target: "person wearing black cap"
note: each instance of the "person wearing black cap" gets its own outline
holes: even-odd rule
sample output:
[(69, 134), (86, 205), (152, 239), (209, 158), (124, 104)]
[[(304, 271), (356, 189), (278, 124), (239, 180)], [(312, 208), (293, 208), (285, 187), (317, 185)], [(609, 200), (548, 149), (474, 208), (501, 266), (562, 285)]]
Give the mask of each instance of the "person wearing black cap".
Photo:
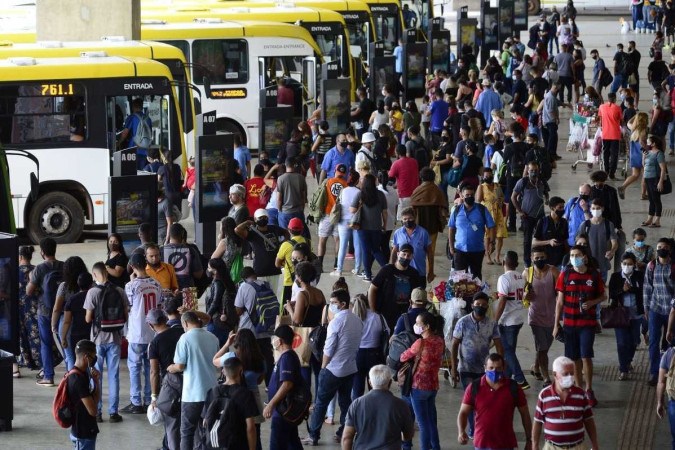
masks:
[(408, 310), (412, 289), (422, 287), (424, 283), (417, 270), (411, 267), (414, 251), (412, 245), (405, 243), (399, 248), (395, 262), (382, 267), (372, 281), (368, 293), (368, 300), (370, 309), (383, 315), (390, 329), (394, 329), (397, 319)]
[(276, 408), (282, 402), (295, 386), (302, 384), (301, 369), (299, 357), (292, 349), (292, 345), (295, 335), (290, 326), (282, 325), (276, 328), (272, 342), (273, 347), (280, 354), (275, 365), (268, 389), (269, 400), (263, 411), (263, 416), (267, 419), (271, 419), (270, 450), (293, 449), (303, 449), (299, 436), (297, 425), (292, 424), (281, 417)]

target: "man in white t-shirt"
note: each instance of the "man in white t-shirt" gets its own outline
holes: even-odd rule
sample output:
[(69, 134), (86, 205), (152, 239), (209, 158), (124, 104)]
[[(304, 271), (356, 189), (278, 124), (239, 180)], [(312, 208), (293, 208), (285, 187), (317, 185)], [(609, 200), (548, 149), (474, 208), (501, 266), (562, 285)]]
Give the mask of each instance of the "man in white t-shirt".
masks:
[(265, 282), (257, 279), (257, 276), (253, 268), (248, 266), (243, 268), (241, 276), (244, 282), (240, 284), (235, 299), (235, 305), (236, 311), (239, 316), (239, 321), (238, 328), (241, 329), (245, 328), (251, 330), (255, 335), (266, 365), (265, 382), (268, 387), (274, 364), (273, 351), (271, 341), (271, 333), (260, 332), (256, 332), (255, 327), (252, 322), (250, 317), (250, 313), (256, 306), (256, 291), (252, 284), (262, 285)]
[(503, 260), (504, 274), (499, 277), (497, 285), (498, 301), (495, 306), (495, 320), (499, 326), (499, 330), (504, 350), (504, 357), (507, 363), (506, 377), (514, 379), (523, 390), (531, 388), (525, 378), (516, 354), (518, 334), (524, 323), (527, 315), (523, 305), (524, 287), (524, 279), (521, 272), (516, 271), (518, 264), (518, 254), (513, 251), (507, 251)]
[[(125, 292), (128, 298), (130, 307), (128, 321), (128, 330), (126, 336), (129, 343), (127, 364), (129, 369), (130, 379), (130, 404), (121, 410), (122, 413), (145, 414), (146, 408), (151, 402), (150, 365), (148, 355), (148, 346), (154, 337), (154, 333), (146, 321), (147, 312), (156, 308), (161, 297), (161, 287), (158, 281), (148, 275), (145, 269), (147, 264), (145, 257), (140, 254), (132, 254), (129, 263), (133, 270), (132, 279), (125, 287)], [(143, 383), (140, 377), (143, 372)]]

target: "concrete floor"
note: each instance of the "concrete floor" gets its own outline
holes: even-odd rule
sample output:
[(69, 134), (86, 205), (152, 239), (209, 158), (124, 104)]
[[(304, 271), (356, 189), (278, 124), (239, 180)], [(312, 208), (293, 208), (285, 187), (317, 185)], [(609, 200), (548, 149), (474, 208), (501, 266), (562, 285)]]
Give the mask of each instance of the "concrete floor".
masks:
[[(595, 347), (595, 391), (599, 401), (595, 416), (600, 438), (600, 446), (604, 449), (666, 449), (669, 445), (670, 439), (667, 421), (655, 421), (654, 389), (645, 387), (646, 353), (642, 344), (635, 358), (636, 371), (630, 381), (618, 382), (616, 347), (613, 332), (606, 331), (597, 337)], [(58, 428), (51, 416), (51, 403), (56, 389), (36, 387), (34, 373), (23, 371), (24, 378), (14, 381), (14, 431), (0, 435), (0, 448), (15, 449), (62, 449), (69, 448), (68, 431)], [(641, 107), (647, 111), (651, 97), (646, 80), (647, 53), (654, 35), (620, 35), (617, 17), (592, 17), (578, 21), (582, 39), (587, 49), (597, 48), (606, 62), (610, 63), (617, 42), (636, 41), (644, 57), (640, 69), (642, 74)], [(110, 425), (107, 421), (101, 424), (97, 447), (105, 449), (159, 448), (163, 429), (150, 426), (144, 416), (125, 416), (124, 422)], [(578, 185), (589, 178), (585, 164), (572, 173), (569, 166), (578, 156), (564, 151), (567, 139), (569, 111), (564, 111), (561, 123), (559, 150), (564, 159), (559, 162), (551, 183), (552, 193), (566, 199), (576, 194)], [(441, 386), (437, 400), (438, 421), (443, 449), (454, 449), (462, 447), (457, 443), (456, 415), (461, 401), (462, 391), (451, 387), (447, 381), (441, 380)], [(58, 254), (60, 260), (72, 255), (79, 255), (90, 265), (105, 257), (105, 238), (103, 234), (90, 233), (86, 242), (59, 247)], [(648, 202), (639, 200), (639, 188), (634, 184), (627, 192), (627, 198), (621, 204), (625, 230), (630, 231), (644, 219)], [(675, 197), (671, 195), (664, 200), (664, 217), (659, 234), (649, 230), (648, 242), (653, 244), (661, 236), (675, 236)], [(529, 330), (526, 326), (521, 333), (517, 352), (522, 365), (526, 370), (534, 360), (533, 340)], [(129, 403), (128, 393), (129, 385), (128, 370), (123, 360), (121, 367), (120, 408)], [(366, 292), (368, 284), (350, 274), (348, 261), (347, 277), (352, 293)], [(444, 277), (448, 275), (449, 265), (443, 251), (439, 251), (436, 257), (436, 273)], [(532, 414), (541, 384), (527, 375), (533, 389), (526, 392)], [(487, 281), (494, 287), (500, 272), (499, 267), (486, 265), (484, 271)], [(504, 249), (522, 250), (522, 233), (506, 239)], [(339, 448), (328, 441), (337, 426), (324, 426), (322, 443), (323, 448)], [(520, 444), (524, 446), (524, 434), (517, 416), (514, 425)], [(319, 286), (328, 291), (334, 279), (325, 273)], [(562, 353), (562, 345), (556, 342), (550, 352), (551, 360)], [(269, 425), (263, 425), (263, 444), (267, 448), (269, 440)], [(588, 58), (586, 75), (589, 80), (593, 61)], [(332, 261), (334, 249), (329, 245), (327, 260)], [(444, 247), (446, 239), (439, 239), (438, 250)], [(57, 368), (57, 379), (63, 374), (63, 366)], [(106, 385), (103, 402), (107, 405)], [(191, 229), (191, 223), (186, 223), (186, 228)], [(443, 279), (438, 277), (434, 285)]]

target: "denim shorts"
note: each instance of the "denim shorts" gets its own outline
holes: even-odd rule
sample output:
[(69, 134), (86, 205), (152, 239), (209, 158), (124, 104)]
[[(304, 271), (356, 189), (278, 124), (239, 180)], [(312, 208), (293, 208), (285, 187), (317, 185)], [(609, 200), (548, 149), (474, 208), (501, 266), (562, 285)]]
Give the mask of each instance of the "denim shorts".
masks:
[(565, 356), (575, 361), (584, 358), (594, 358), (594, 353), (593, 348), (595, 337), (595, 327), (590, 326), (580, 327), (571, 327), (567, 326), (564, 327), (565, 339)]

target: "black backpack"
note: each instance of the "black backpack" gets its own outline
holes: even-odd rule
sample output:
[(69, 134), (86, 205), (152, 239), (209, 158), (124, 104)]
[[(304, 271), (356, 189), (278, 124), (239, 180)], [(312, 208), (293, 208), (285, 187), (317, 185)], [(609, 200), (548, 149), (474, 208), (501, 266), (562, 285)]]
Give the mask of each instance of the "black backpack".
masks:
[(97, 330), (96, 334), (103, 332), (114, 332), (122, 330), (126, 322), (126, 315), (127, 303), (114, 285), (108, 282), (104, 285), (95, 287), (102, 291), (100, 300), (97, 304), (95, 311), (95, 323)]
[(634, 65), (631, 57), (627, 53), (621, 52), (620, 60), (618, 63), (618, 73), (628, 76), (634, 72)]
[(414, 333), (410, 324), (407, 312), (402, 315), (405, 327), (404, 331), (394, 334), (389, 344), (389, 348), (386, 362), (388, 367), (395, 371), (399, 370), (402, 364), (400, 360), (401, 354), (412, 346), (414, 342), (418, 340), (419, 336)]
[(52, 311), (55, 304), (56, 296), (59, 286), (63, 279), (62, 271), (60, 270), (52, 269), (44, 275), (41, 288), (42, 290), (42, 295), (41, 297), (43, 305), (50, 311)]
[(547, 181), (551, 178), (552, 174), (552, 167), (549, 154), (546, 150), (539, 146), (533, 147), (534, 160), (538, 163), (540, 170), (540, 176), (542, 180)]
[(412, 140), (415, 144), (415, 148), (412, 156), (418, 163), (418, 167), (420, 170), (425, 167), (429, 167), (430, 160), (429, 157), (429, 152), (426, 146), (423, 141), (417, 141), (413, 139)]
[[(507, 164), (507, 168), (509, 173), (511, 177), (515, 179), (522, 178), (525, 161), (525, 155), (527, 150), (525, 142), (514, 142), (510, 144), (513, 150), (511, 157), (508, 161), (504, 161), (504, 164)], [(506, 154), (506, 148), (505, 151)]]
[(232, 386), (219, 385), (213, 388), (216, 392), (216, 396), (208, 407), (204, 416), (205, 431), (207, 448), (222, 449), (234, 448), (235, 444), (234, 440), (238, 433), (235, 427), (238, 419), (235, 404), (230, 393), (230, 390), (238, 387)]

